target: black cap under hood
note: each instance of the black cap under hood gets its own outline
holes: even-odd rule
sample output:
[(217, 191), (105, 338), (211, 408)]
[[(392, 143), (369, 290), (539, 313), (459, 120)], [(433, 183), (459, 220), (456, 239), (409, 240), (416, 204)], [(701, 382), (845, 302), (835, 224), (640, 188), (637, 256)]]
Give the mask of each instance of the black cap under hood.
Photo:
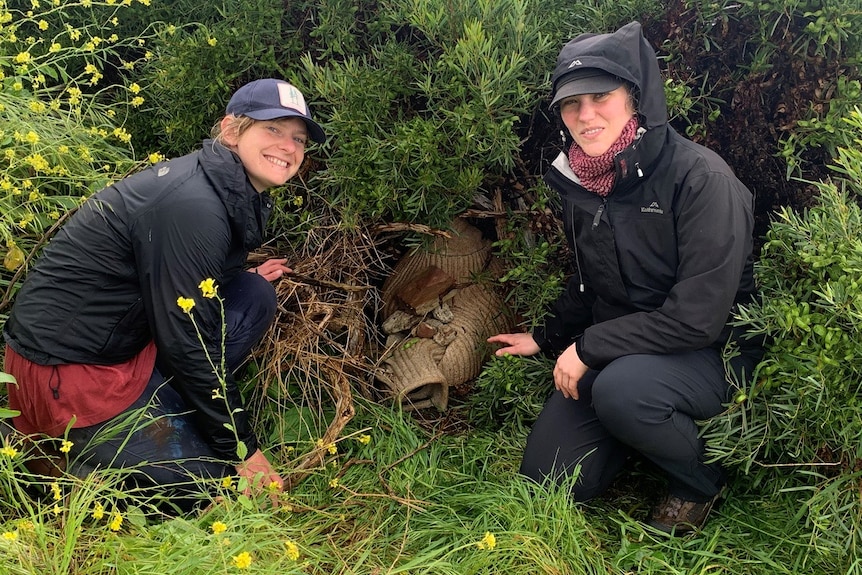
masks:
[(666, 98), (662, 79), (655, 52), (643, 35), (641, 24), (637, 22), (631, 22), (613, 33), (605, 34), (584, 33), (566, 43), (557, 58), (556, 65), (552, 78), (552, 95), (563, 81), (566, 75), (576, 70), (586, 68), (598, 68), (616, 76), (634, 85), (637, 89), (638, 111), (641, 118), (641, 126), (649, 130), (667, 123), (668, 118)]

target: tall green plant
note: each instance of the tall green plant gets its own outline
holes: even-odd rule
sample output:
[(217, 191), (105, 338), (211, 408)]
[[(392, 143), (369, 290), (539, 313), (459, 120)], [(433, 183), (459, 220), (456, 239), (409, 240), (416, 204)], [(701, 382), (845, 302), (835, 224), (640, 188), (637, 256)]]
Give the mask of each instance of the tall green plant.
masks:
[(182, 20), (182, 26), (161, 27), (158, 57), (148, 61), (141, 73), (152, 97), (131, 124), (135, 137), (168, 156), (178, 156), (192, 151), (209, 133), (214, 123), (220, 119), (232, 92), (249, 80), (273, 76), (293, 80), (292, 70), (298, 67), (298, 54), (301, 50), (299, 39), (290, 32), (282, 33), (283, 3), (275, 0), (231, 0), (222, 3), (178, 2), (171, 7), (173, 17), (179, 18), (191, 11), (192, 22)]
[(411, 221), (441, 226), (469, 206), (485, 182), (513, 168), (520, 147), (519, 122), (533, 107), (556, 43), (543, 32), (544, 15), (533, 0), (519, 0), (443, 3), (438, 0), (416, 0), (381, 8), (383, 20), (407, 23), (401, 34), (354, 57), (320, 62), (310, 54), (303, 59), (309, 91), (323, 100), (334, 142), (326, 168), (316, 181), (343, 211), (348, 224), (362, 219)]
[(27, 253), (39, 246), (43, 236), (86, 196), (127, 173), (134, 165), (134, 150), (127, 127), (128, 117), (147, 100), (147, 91), (129, 77), (142, 62), (153, 56), (148, 47), (156, 24), (144, 26), (135, 36), (121, 36), (115, 31), (129, 3), (80, 1), (66, 2), (28, 2), (25, 8), (16, 8), (18, 3), (0, 1), (0, 237), (4, 262), (0, 285), (6, 293), (0, 305), (2, 311), (25, 263)]
[[(779, 212), (768, 233), (757, 271), (762, 293), (761, 300), (740, 310), (740, 320), (754, 327), (751, 331), (768, 337), (767, 356), (757, 371), (755, 383), (741, 390), (733, 407), (706, 426), (710, 454), (780, 488), (793, 488), (806, 496), (800, 515), (806, 517), (811, 534), (811, 544), (822, 553), (832, 556), (843, 572), (861, 573), (859, 564), (852, 561), (862, 548), (862, 502), (859, 498), (862, 481), (862, 338), (862, 210), (857, 200), (862, 191), (862, 149), (855, 147), (842, 149), (835, 169), (844, 177), (839, 181), (818, 183), (819, 203), (802, 214), (786, 208)], [(862, 143), (862, 114), (857, 108), (847, 120), (857, 131), (856, 144)]]

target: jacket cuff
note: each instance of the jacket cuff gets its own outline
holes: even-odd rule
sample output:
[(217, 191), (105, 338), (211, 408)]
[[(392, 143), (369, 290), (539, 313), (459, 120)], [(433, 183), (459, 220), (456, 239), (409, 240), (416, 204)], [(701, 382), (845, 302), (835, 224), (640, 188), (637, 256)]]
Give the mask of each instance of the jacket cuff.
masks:
[(549, 339), (546, 337), (543, 329), (537, 329), (533, 331), (532, 336), (534, 340), (539, 347), (540, 351), (547, 354), (553, 352), (553, 347)]
[(582, 336), (577, 337), (572, 345), (576, 346), (575, 347), (575, 351), (579, 359), (582, 363), (588, 367), (590, 367), (586, 361), (582, 350), (583, 348), (583, 334)]

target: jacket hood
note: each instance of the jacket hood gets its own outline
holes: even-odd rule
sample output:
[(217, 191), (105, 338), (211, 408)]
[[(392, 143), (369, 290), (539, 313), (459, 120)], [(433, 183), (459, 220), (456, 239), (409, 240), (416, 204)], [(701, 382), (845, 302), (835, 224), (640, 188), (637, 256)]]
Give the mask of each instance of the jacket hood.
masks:
[(577, 70), (588, 68), (598, 68), (616, 76), (635, 86), (638, 112), (641, 118), (641, 126), (648, 130), (666, 124), (668, 119), (667, 106), (663, 83), (655, 52), (643, 35), (641, 23), (632, 21), (615, 32), (604, 34), (584, 33), (566, 43), (558, 55), (554, 72), (552, 76), (552, 96), (567, 75)]

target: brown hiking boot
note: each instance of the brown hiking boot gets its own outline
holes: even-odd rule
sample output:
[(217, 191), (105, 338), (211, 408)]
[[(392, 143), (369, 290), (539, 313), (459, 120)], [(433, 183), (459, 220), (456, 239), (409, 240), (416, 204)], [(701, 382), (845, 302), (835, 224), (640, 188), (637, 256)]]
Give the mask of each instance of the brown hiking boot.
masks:
[(723, 489), (711, 499), (705, 502), (699, 502), (687, 501), (677, 496), (668, 494), (655, 506), (648, 520), (647, 524), (663, 532), (677, 535), (691, 532), (702, 528), (706, 521), (710, 512), (716, 503), (723, 496)]

